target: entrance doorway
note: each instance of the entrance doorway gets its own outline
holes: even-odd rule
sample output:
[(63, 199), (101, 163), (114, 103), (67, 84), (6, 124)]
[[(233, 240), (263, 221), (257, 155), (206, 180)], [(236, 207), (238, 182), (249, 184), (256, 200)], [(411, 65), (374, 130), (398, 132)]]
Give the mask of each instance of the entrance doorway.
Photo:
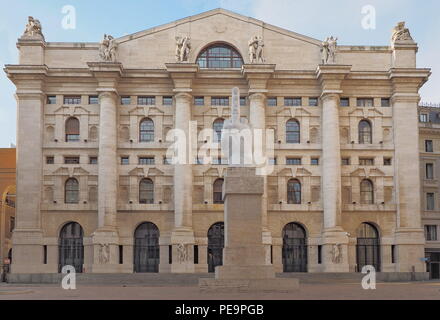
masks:
[(70, 265), (74, 267), (77, 274), (83, 272), (84, 257), (83, 236), (83, 231), (82, 226), (75, 222), (70, 222), (65, 225), (60, 231), (59, 244), (59, 272), (61, 272), (63, 267), (67, 265)]
[(282, 256), (283, 268), (283, 272), (307, 272), (307, 239), (305, 229), (300, 225), (296, 223), (288, 223), (283, 229), (282, 235), (283, 239)]
[(224, 237), (224, 222), (219, 222), (212, 225), (208, 231), (208, 257), (207, 255), (208, 263), (208, 272), (214, 272), (216, 266), (222, 265), (223, 259)]
[(157, 226), (153, 223), (149, 222), (145, 222), (138, 226), (135, 231), (134, 238), (134, 272), (138, 273), (149, 272), (158, 272), (160, 259), (159, 252), (159, 230)]
[(376, 227), (369, 223), (362, 223), (357, 230), (357, 243), (356, 247), (357, 259), (357, 271), (361, 272), (363, 267), (366, 265), (371, 265), (375, 268), (376, 272), (380, 272), (380, 242), (379, 235), (378, 231)]

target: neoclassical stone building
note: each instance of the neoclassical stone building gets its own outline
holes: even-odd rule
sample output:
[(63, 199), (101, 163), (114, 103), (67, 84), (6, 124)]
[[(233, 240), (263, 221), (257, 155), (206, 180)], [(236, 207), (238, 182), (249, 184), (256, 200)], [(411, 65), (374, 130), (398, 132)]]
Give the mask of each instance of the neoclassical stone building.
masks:
[(189, 133), (211, 128), (219, 135), (224, 121), (230, 117), (231, 87), (239, 87), (241, 94), (241, 115), (253, 129), (274, 129), (274, 157), (268, 160), (275, 168), (265, 179), (262, 240), (266, 249), (266, 260), (279, 272), (357, 272), (367, 263), (382, 272), (424, 272), (424, 241), (420, 210), (419, 147), (417, 108), (420, 88), (428, 79), (431, 70), (416, 67), (417, 45), (402, 22), (394, 29), (390, 46), (338, 46), (333, 36), (323, 42), (221, 9), (217, 9), (119, 38), (106, 35), (101, 43), (57, 43), (45, 41), (39, 21), (30, 17), (25, 33), (18, 41), (20, 60), (18, 65), (6, 65), (5, 72), (17, 88), (18, 135), (17, 219), (13, 239), (12, 273), (58, 273), (64, 265), (74, 265), (78, 272), (101, 273), (161, 272), (188, 273), (212, 271), (222, 260), (223, 230), (222, 177), (228, 162), (219, 156), (210, 165), (194, 159), (193, 163), (171, 165), (166, 153), (172, 143), (165, 138), (172, 129), (181, 129), (200, 147), (206, 141)]

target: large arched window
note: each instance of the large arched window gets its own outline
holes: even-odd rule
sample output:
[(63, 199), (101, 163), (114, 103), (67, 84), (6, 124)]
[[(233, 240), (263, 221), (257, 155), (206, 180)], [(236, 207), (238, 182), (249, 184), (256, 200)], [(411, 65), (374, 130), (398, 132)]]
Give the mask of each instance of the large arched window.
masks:
[(79, 141), (80, 137), (80, 124), (78, 119), (74, 117), (70, 117), (66, 122), (65, 125), (65, 132), (66, 142), (70, 142)]
[(218, 178), (220, 179), (216, 179), (213, 185), (213, 202), (216, 204), (220, 204), (224, 203), (223, 200), (222, 196), (223, 184), (224, 179)]
[(287, 202), (290, 204), (301, 204), (301, 182), (296, 179), (292, 179), (288, 181), (287, 188)]
[(372, 142), (372, 130), (371, 123), (367, 120), (363, 120), (359, 122), (359, 143), (362, 144), (371, 144)]
[(73, 178), (70, 178), (66, 181), (65, 186), (65, 203), (78, 203), (79, 201), (79, 184), (77, 179)]
[(300, 125), (298, 121), (294, 119), (290, 119), (292, 120), (287, 121), (286, 126), (286, 143), (300, 143)]
[(243, 60), (240, 54), (235, 49), (228, 45), (224, 44), (215, 44), (203, 50), (199, 55), (196, 62), (202, 68), (241, 68), (243, 64)]
[(139, 188), (139, 203), (144, 204), (153, 204), (154, 202), (154, 185), (152, 180), (147, 178), (145, 178), (140, 181)]
[(150, 142), (154, 141), (154, 123), (151, 119), (147, 118), (145, 118), (140, 122), (139, 133), (139, 141), (142, 142)]
[(221, 137), (222, 131), (224, 124), (224, 119), (220, 118), (218, 119), (216, 119), (213, 124), (213, 129), (215, 134), (213, 138), (214, 143), (215, 142), (219, 142), (221, 141)]
[(361, 204), (373, 204), (374, 202), (374, 193), (373, 184), (370, 180), (366, 179), (365, 179), (361, 181), (360, 188), (360, 196)]

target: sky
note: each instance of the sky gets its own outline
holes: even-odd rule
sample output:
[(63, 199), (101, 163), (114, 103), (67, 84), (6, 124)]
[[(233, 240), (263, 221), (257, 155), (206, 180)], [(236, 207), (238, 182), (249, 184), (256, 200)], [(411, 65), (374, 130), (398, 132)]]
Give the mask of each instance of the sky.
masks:
[[(422, 101), (440, 103), (440, 20), (438, 16), (440, 9), (440, 1), (434, 0), (295, 0), (117, 0), (0, 0), (0, 66), (18, 63), (17, 38), (21, 36), (29, 15), (39, 19), (47, 42), (99, 42), (105, 33), (118, 37), (133, 33), (216, 8), (223, 8), (273, 24), (313, 38), (322, 40), (331, 35), (337, 36), (339, 45), (388, 45), (392, 28), (400, 21), (405, 21), (419, 47), (416, 66), (431, 68), (433, 73), (429, 81), (421, 90)], [(15, 87), (0, 69), (0, 148), (9, 146), (16, 141), (16, 102), (14, 96)], [(66, 15), (65, 6), (71, 6), (75, 9), (76, 21), (74, 29), (64, 29), (62, 23)], [(371, 22), (370, 15), (373, 7), (375, 14), (375, 28), (365, 28), (365, 22)]]

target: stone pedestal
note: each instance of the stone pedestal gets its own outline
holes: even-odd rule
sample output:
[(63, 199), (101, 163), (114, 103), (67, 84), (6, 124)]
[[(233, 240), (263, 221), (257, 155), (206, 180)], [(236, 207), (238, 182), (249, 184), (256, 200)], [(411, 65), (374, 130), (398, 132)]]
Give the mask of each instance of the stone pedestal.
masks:
[(200, 279), (199, 288), (203, 291), (230, 292), (277, 291), (288, 291), (298, 289), (299, 283), (297, 279), (276, 279), (273, 266), (266, 263), (265, 250), (262, 239), (262, 199), (264, 183), (263, 178), (255, 175), (255, 168), (245, 167), (229, 167), (226, 172), (223, 192), (225, 204), (225, 247), (223, 253), (223, 265), (215, 268), (215, 279)]

